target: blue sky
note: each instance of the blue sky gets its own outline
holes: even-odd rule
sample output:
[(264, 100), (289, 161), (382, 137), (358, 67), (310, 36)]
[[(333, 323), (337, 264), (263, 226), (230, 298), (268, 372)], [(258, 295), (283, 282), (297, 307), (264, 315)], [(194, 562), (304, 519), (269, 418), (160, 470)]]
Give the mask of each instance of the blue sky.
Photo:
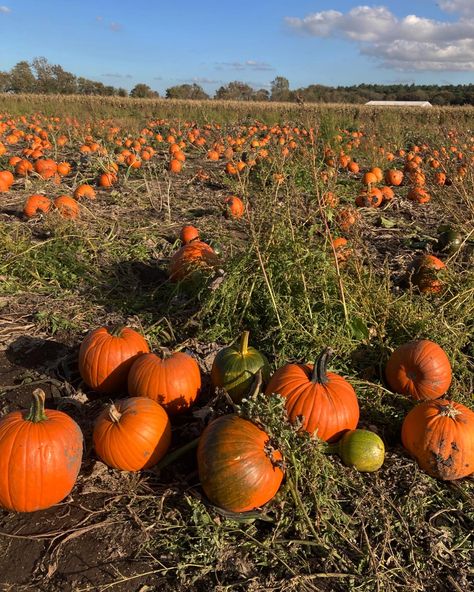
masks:
[(348, 85), (366, 82), (464, 84), (474, 82), (474, 0), (381, 0), (375, 3), (351, 0), (333, 0), (323, 1), (241, 0), (237, 2), (194, 0), (144, 2), (53, 0), (0, 0), (0, 37), (1, 41), (0, 70), (7, 70), (20, 60), (43, 56), (77, 75), (130, 89), (141, 81), (162, 93), (170, 86), (195, 81), (211, 94), (220, 86), (234, 80), (241, 80), (266, 89), (276, 76), (288, 77), (291, 89), (315, 83), (330, 85)]

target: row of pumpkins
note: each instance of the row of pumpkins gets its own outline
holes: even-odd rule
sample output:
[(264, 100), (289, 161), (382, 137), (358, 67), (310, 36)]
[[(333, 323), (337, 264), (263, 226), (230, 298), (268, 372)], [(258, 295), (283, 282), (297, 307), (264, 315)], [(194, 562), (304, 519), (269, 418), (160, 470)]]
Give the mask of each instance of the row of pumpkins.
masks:
[[(84, 382), (95, 391), (116, 397), (128, 390), (128, 398), (115, 400), (97, 417), (93, 431), (93, 443), (97, 456), (110, 467), (131, 472), (150, 468), (165, 457), (171, 442), (170, 417), (189, 409), (198, 397), (201, 385), (200, 369), (193, 357), (181, 351), (161, 358), (150, 351), (144, 337), (131, 328), (121, 327), (112, 330), (102, 327), (90, 332), (81, 344), (79, 355), (79, 369)], [(265, 395), (277, 393), (284, 398), (288, 420), (321, 441), (327, 452), (337, 452), (344, 463), (361, 471), (376, 471), (384, 462), (384, 445), (379, 436), (367, 430), (356, 429), (359, 419), (359, 407), (356, 393), (348, 381), (326, 369), (332, 350), (326, 347), (314, 364), (286, 364), (271, 375), (267, 357), (248, 344), (249, 333), (245, 330), (239, 343), (219, 350), (212, 367), (211, 378), (214, 387), (222, 387), (237, 404), (247, 395), (258, 374), (266, 386)], [(424, 471), (438, 479), (457, 480), (474, 472), (474, 412), (461, 404), (441, 398), (451, 384), (451, 367), (445, 352), (435, 342), (420, 340), (401, 345), (389, 358), (385, 371), (386, 379), (391, 389), (420, 401), (405, 417), (402, 428), (402, 443)], [(8, 510), (27, 512), (48, 508), (66, 497), (75, 485), (82, 461), (83, 435), (75, 421), (63, 411), (44, 409), (45, 393), (37, 388), (30, 411), (13, 411), (0, 420), (0, 495), (0, 506)], [(273, 446), (265, 430), (234, 412), (209, 422), (196, 444), (199, 476), (203, 490), (212, 503), (228, 511), (242, 512), (261, 507), (276, 494), (284, 478), (284, 464), (281, 452)]]

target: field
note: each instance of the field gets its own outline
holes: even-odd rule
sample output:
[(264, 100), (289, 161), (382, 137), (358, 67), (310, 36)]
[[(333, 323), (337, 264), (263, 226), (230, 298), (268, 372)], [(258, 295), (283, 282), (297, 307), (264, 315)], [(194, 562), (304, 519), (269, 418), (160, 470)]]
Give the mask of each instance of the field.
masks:
[[(14, 182), (0, 196), (0, 413), (29, 408), (32, 391), (39, 386), (46, 392), (46, 407), (63, 410), (79, 423), (86, 441), (79, 479), (68, 498), (49, 509), (31, 513), (0, 512), (0, 589), (7, 591), (241, 591), (468, 591), (473, 585), (474, 476), (446, 482), (427, 475), (401, 446), (401, 424), (414, 401), (389, 389), (383, 370), (393, 349), (415, 339), (431, 339), (446, 351), (454, 373), (447, 397), (472, 408), (474, 359), (474, 108), (455, 108), (403, 111), (344, 106), (162, 101), (156, 100), (54, 98), (0, 95), (0, 169), (14, 172)], [(90, 441), (94, 420), (111, 396), (96, 393), (82, 381), (78, 368), (78, 349), (86, 334), (97, 327), (124, 324), (143, 333), (153, 351), (181, 350), (191, 354), (199, 364), (203, 384), (196, 406), (172, 419), (172, 452), (198, 438), (210, 417), (234, 410), (234, 405), (210, 384), (210, 371), (216, 353), (249, 329), (251, 344), (267, 355), (273, 370), (289, 362), (311, 362), (328, 345), (336, 352), (329, 369), (348, 378), (361, 405), (359, 426), (377, 432), (385, 442), (386, 456), (381, 470), (361, 474), (327, 453), (317, 438), (304, 437), (282, 420), (282, 400), (254, 391), (236, 410), (264, 425), (284, 455), (285, 480), (276, 497), (261, 509), (234, 515), (212, 505), (201, 490), (193, 446), (164, 467), (134, 472), (113, 470), (97, 459)], [(168, 264), (180, 245), (180, 229), (187, 223), (197, 227), (202, 238), (221, 251), (219, 265), (195, 272), (180, 283), (169, 280)], [(70, 195), (83, 183), (94, 187), (95, 199), (79, 198), (79, 217), (70, 220), (56, 207), (27, 218), (22, 211), (27, 197)], [(375, 167), (405, 171), (403, 182), (375, 208), (373, 195), (363, 194), (363, 174)], [(63, 175), (17, 174), (11, 157), (69, 162), (71, 170)], [(424, 253), (438, 257), (445, 267), (421, 274), (415, 267)], [(172, 142), (180, 142), (185, 162), (179, 172), (170, 171)], [(232, 217), (223, 200), (238, 195), (246, 207), (242, 217)], [(456, 245), (442, 243), (448, 227), (456, 233)], [(103, 173), (111, 177), (111, 187), (97, 186)], [(359, 170), (349, 171), (349, 162), (357, 162)], [(367, 189), (386, 184), (375, 179)], [(218, 159), (208, 158), (214, 147)]]

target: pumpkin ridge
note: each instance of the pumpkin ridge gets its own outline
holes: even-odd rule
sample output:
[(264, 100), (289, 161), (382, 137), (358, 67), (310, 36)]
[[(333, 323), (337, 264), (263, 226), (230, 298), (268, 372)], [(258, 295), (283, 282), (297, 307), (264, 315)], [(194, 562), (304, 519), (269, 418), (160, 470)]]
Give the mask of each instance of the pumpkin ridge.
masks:
[[(94, 347), (90, 349), (90, 353), (88, 353), (89, 363), (90, 366), (93, 367), (93, 362), (90, 358), (98, 357), (98, 358), (102, 355), (102, 351), (106, 344), (106, 337), (102, 334), (98, 344), (98, 347)], [(96, 380), (95, 384), (101, 384), (102, 380), (101, 365), (96, 364)], [(108, 364), (108, 358), (107, 361)]]

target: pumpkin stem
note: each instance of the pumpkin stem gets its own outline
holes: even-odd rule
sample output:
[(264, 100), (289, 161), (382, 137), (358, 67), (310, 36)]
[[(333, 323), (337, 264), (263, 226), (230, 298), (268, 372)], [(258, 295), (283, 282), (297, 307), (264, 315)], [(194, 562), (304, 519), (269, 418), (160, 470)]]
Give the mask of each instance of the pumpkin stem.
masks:
[(176, 460), (183, 456), (188, 452), (194, 449), (198, 446), (200, 440), (200, 436), (199, 436), (179, 448), (176, 449), (163, 458), (154, 468), (155, 471), (158, 471), (166, 467), (171, 464)]
[(108, 411), (110, 420), (115, 423), (119, 422), (122, 415), (118, 410), (114, 403), (113, 402), (110, 406)]
[(28, 414), (24, 419), (33, 423), (39, 423), (48, 419), (45, 410), (44, 406), (45, 400), (45, 392), (39, 388), (34, 390), (32, 394), (33, 400)]
[(340, 450), (339, 444), (340, 440), (336, 443), (331, 444), (327, 443), (323, 443), (325, 444), (321, 447), (321, 452), (324, 454), (339, 454)]
[(327, 364), (330, 358), (334, 355), (334, 351), (330, 347), (326, 347), (317, 359), (314, 366), (311, 378), (311, 382), (321, 384), (323, 385), (328, 383), (329, 381), (327, 377)]
[(113, 326), (109, 329), (109, 333), (114, 337), (121, 337), (122, 332), (125, 327), (125, 324), (120, 323)]
[(241, 336), (239, 350), (241, 355), (243, 356), (247, 354), (248, 352), (249, 331), (244, 331)]
[(443, 405), (440, 410), (440, 415), (445, 417), (449, 417), (451, 419), (456, 419), (456, 417), (462, 413), (461, 411), (455, 408), (452, 404), (447, 404), (449, 405)]

